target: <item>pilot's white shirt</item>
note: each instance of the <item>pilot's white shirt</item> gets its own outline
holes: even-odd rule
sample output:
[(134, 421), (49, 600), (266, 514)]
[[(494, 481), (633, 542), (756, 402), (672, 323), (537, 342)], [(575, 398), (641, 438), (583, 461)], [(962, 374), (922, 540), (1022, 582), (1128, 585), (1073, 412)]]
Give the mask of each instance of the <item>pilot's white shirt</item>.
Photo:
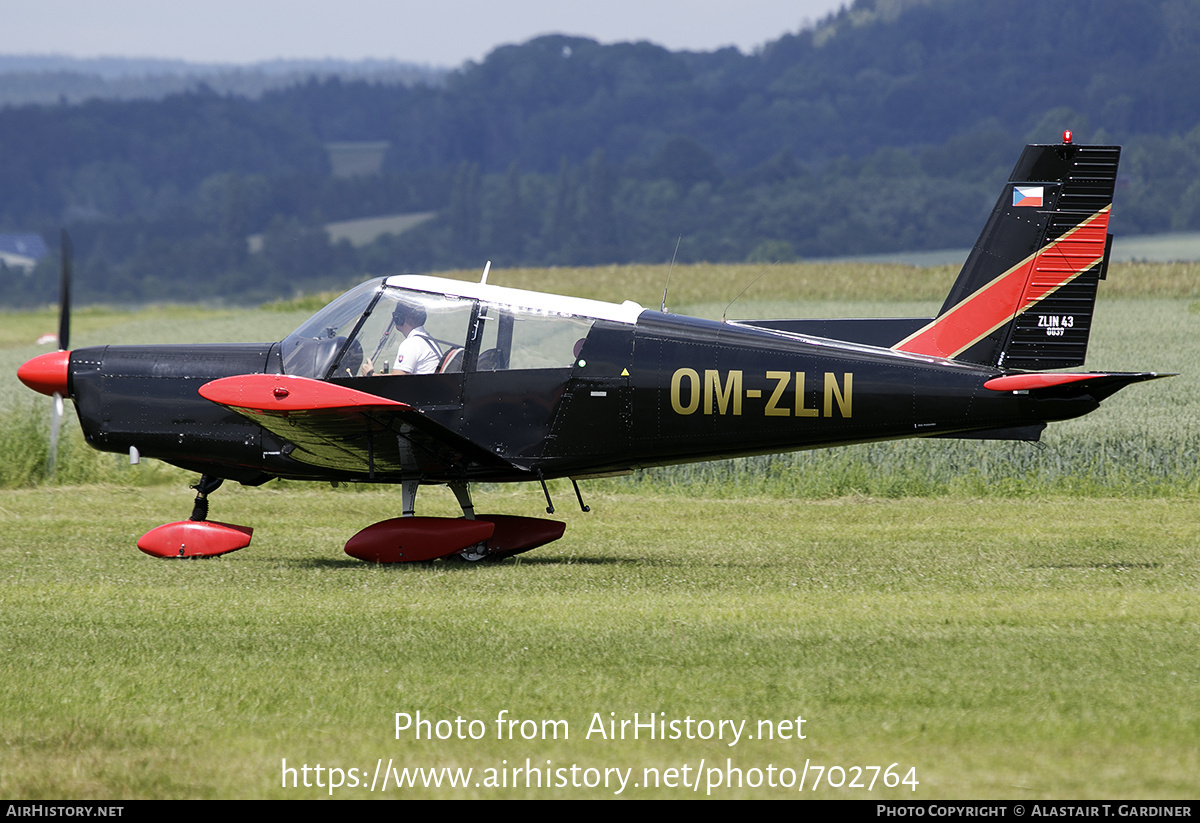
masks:
[(414, 329), (401, 343), (398, 349), (393, 372), (403, 371), (409, 374), (431, 374), (436, 372), (441, 358), (441, 352), (437, 344), (426, 334), (423, 325)]

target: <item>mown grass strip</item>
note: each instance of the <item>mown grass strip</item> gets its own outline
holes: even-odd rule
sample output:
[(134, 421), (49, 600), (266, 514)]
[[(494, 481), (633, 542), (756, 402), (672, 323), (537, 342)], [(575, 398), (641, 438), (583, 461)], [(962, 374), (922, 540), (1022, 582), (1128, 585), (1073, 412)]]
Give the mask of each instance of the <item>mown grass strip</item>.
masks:
[[(398, 765), (496, 768), (503, 762), (644, 769), (732, 763), (739, 767), (904, 764), (917, 767), (918, 791), (821, 789), (814, 796), (934, 798), (1193, 797), (1200, 670), (1195, 651), (1200, 531), (1197, 500), (845, 498), (821, 502), (616, 494), (590, 494), (593, 513), (559, 512), (569, 525), (564, 540), (503, 565), (370, 566), (344, 557), (339, 544), (355, 529), (395, 511), (398, 496), (380, 491), (222, 489), (213, 505), (222, 518), (258, 527), (252, 547), (218, 561), (153, 561), (132, 548), (136, 534), (189, 508), (183, 490), (75, 488), (7, 492), (0, 496), (0, 734), (0, 794), (9, 797), (313, 797), (328, 790), (281, 788), (281, 761), (363, 768), (390, 758)], [(666, 718), (806, 719), (805, 740), (611, 740), (585, 732), (611, 712), (619, 719), (663, 711)], [(476, 718), (489, 724), (483, 740), (396, 740), (394, 714), (421, 711), (426, 718)], [(503, 709), (516, 719), (565, 719), (569, 740), (496, 740), (494, 721)], [(491, 789), (391, 791), (392, 797), (613, 796), (603, 788)], [(527, 512), (538, 490), (505, 487), (478, 499), (483, 510)], [(453, 496), (428, 490), (420, 501), (425, 514), (452, 514)], [(741, 787), (715, 796), (791, 797), (793, 790)], [(638, 788), (633, 797), (682, 797), (691, 791)], [(368, 797), (361, 787), (334, 796)]]

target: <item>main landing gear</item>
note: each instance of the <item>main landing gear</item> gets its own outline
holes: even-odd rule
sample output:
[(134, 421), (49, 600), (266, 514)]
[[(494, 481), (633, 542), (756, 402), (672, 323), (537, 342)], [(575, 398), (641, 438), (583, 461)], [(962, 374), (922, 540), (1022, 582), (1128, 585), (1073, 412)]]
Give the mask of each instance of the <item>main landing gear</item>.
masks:
[(249, 546), (253, 532), (251, 527), (208, 521), (208, 495), (217, 490), (223, 483), (223, 479), (203, 474), (198, 484), (192, 487), (197, 491), (192, 514), (188, 520), (165, 524), (154, 529), (142, 536), (137, 543), (139, 549), (150, 555), (163, 558), (189, 558), (218, 556)]
[[(466, 481), (449, 483), (463, 512), (463, 518), (421, 517), (414, 515), (417, 481), (402, 483), (403, 516), (376, 523), (358, 532), (345, 545), (346, 554), (361, 560), (378, 563), (413, 562), (443, 558), (470, 561), (503, 559), (544, 545), (563, 537), (566, 523), (557, 520), (498, 514), (476, 514)], [(189, 558), (218, 556), (244, 548), (251, 542), (253, 528), (208, 520), (208, 496), (222, 486), (223, 478), (204, 475), (193, 488), (197, 492), (191, 517), (187, 520), (165, 524), (145, 533), (136, 544), (141, 551), (160, 558)], [(554, 513), (547, 491), (548, 513)], [(588, 511), (579, 497), (581, 510)]]
[(463, 512), (463, 518), (421, 517), (414, 515), (417, 481), (407, 481), (402, 484), (403, 516), (374, 524), (360, 531), (345, 544), (345, 552), (354, 558), (377, 563), (412, 562), (442, 558), (472, 561), (502, 559), (539, 547), (562, 537), (566, 524), (560, 521), (509, 515), (475, 513), (466, 481), (449, 483)]

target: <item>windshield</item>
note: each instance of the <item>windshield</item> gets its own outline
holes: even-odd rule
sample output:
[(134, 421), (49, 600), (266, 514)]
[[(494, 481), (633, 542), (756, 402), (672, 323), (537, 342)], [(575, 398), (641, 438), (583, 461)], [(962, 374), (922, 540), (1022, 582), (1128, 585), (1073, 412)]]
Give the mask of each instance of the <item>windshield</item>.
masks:
[(464, 354), (474, 301), (466, 298), (386, 287), (361, 324), (335, 370), (335, 376), (368, 376), (392, 374), (423, 374), (461, 372), (464, 368)]
[(281, 342), (283, 372), (324, 380), (337, 358), (341, 357), (349, 339), (365, 312), (369, 310), (383, 285), (383, 279), (379, 278), (362, 284), (341, 296), (315, 314)]

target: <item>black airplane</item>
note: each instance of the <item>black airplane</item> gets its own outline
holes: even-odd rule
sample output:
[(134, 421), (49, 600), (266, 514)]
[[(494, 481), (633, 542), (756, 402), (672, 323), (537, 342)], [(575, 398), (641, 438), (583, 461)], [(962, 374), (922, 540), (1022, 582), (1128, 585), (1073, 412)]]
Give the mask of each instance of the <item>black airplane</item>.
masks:
[[(369, 526), (348, 541), (346, 553), (373, 562), (503, 558), (560, 538), (566, 524), (548, 519), (474, 513), (470, 482), (540, 482), (555, 478), (583, 479), (678, 463), (913, 437), (1037, 440), (1047, 423), (1081, 416), (1127, 385), (1164, 376), (1154, 373), (1058, 372), (1084, 364), (1098, 283), (1105, 278), (1111, 245), (1108, 225), (1120, 148), (1072, 144), (1067, 132), (1061, 144), (1026, 146), (940, 312), (933, 318), (717, 322), (620, 304), (513, 289), (480, 283), (407, 275), (373, 279), (339, 297), (279, 343), (92, 347), (41, 355), (22, 366), (18, 375), (31, 389), (73, 399), (87, 441), (97, 449), (159, 459), (201, 475), (191, 519), (150, 530), (137, 545), (160, 557), (214, 556), (249, 545), (252, 529), (207, 520), (208, 498), (226, 479), (253, 486), (275, 479), (401, 484), (403, 516)], [(416, 491), (427, 484), (449, 484), (463, 509), (462, 519), (414, 516)], [(61, 340), (65, 350), (68, 319), (64, 299)]]

